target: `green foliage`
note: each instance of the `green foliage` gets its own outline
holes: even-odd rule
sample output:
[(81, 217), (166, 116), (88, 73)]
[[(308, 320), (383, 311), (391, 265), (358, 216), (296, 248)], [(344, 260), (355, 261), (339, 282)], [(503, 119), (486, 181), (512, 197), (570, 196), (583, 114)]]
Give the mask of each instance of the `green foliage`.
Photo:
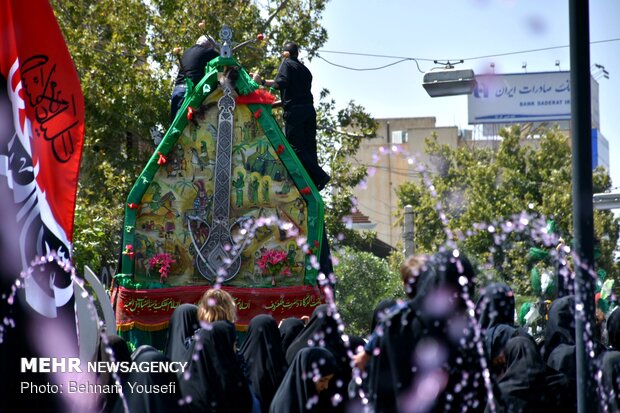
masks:
[(360, 146), (362, 139), (369, 139), (376, 136), (377, 124), (374, 120), (363, 108), (352, 101), (343, 109), (337, 110), (335, 101), (329, 98), (329, 91), (323, 88), (317, 110), (318, 147), (320, 164), (327, 166), (332, 179), (330, 183), (331, 191), (330, 196), (323, 198), (326, 202), (326, 221), (328, 234), (337, 238), (344, 244), (359, 248), (368, 247), (376, 235), (370, 232), (359, 232), (348, 228), (348, 217), (356, 211), (357, 202), (354, 195), (355, 188), (363, 182), (367, 175), (367, 168), (362, 164), (355, 162), (355, 156)]
[(382, 299), (404, 298), (403, 288), (398, 272), (391, 271), (387, 262), (369, 253), (356, 251), (350, 248), (343, 248), (338, 255), (340, 264), (336, 268), (337, 283), (336, 288), (336, 297), (339, 309), (347, 328), (348, 333), (364, 337), (369, 333), (373, 310)]
[[(431, 156), (429, 179), (436, 193), (435, 198), (424, 182), (409, 182), (397, 189), (400, 207), (409, 204), (414, 207), (415, 225), (415, 244), (418, 251), (430, 253), (445, 243), (448, 237), (446, 231), (462, 236), (459, 245), (483, 270), (489, 279), (481, 281), (481, 285), (491, 280), (507, 282), (517, 294), (532, 294), (529, 277), (533, 263), (527, 257), (531, 247), (543, 247), (537, 242), (533, 241), (529, 227), (525, 230), (499, 234), (499, 227), (524, 211), (541, 219), (535, 223), (544, 229), (546, 217), (554, 220), (556, 233), (570, 245), (571, 241), (572, 218), (571, 179), (572, 175), (571, 150), (566, 137), (556, 129), (543, 130), (539, 141), (522, 143), (523, 137), (519, 126), (501, 130), (498, 150), (476, 147), (475, 141), (457, 148), (441, 145), (432, 137), (428, 139), (426, 152)], [(618, 278), (617, 268), (613, 264), (613, 253), (618, 240), (619, 221), (608, 211), (595, 211), (595, 235), (599, 241), (601, 253), (596, 262), (597, 266), (607, 269), (612, 277)], [(595, 191), (600, 192), (611, 187), (611, 182), (605, 170), (597, 169), (593, 175)], [(443, 225), (436, 207), (439, 203), (445, 216), (447, 228)], [(489, 231), (487, 225), (492, 225), (496, 229)], [(484, 227), (475, 224), (486, 223)]]

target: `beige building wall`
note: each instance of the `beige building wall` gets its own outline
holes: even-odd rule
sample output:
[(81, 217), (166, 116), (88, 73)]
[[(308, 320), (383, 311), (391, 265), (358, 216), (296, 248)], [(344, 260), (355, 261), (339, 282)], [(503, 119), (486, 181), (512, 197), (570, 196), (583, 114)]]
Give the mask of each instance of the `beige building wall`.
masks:
[[(425, 139), (436, 133), (439, 143), (455, 147), (459, 144), (459, 131), (457, 127), (437, 127), (435, 117), (423, 117), (421, 118), (393, 118), (375, 119), (378, 123), (377, 138), (363, 141), (359, 151), (355, 158), (370, 169), (366, 188), (357, 192), (359, 210), (370, 218), (371, 223), (376, 224), (374, 229), (377, 233), (379, 239), (393, 246), (403, 242), (402, 233), (404, 228), (395, 225), (396, 220), (394, 214), (399, 206), (395, 190), (404, 183), (411, 180), (417, 180), (421, 176), (417, 169), (420, 162), (427, 163), (428, 158), (424, 153)], [(415, 158), (416, 162), (409, 164), (408, 159), (412, 154)]]

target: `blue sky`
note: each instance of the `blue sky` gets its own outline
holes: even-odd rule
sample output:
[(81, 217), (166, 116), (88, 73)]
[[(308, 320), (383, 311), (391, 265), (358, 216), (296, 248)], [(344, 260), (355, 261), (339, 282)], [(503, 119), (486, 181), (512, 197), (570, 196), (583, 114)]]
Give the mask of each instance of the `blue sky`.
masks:
[[(470, 67), (477, 73), (488, 72), (493, 61), (496, 73), (523, 72), (522, 65), (527, 62), (527, 72), (558, 71), (555, 62), (559, 60), (561, 70), (570, 70), (569, 47), (545, 51), (469, 60), (473, 57), (568, 45), (569, 41), (568, 0), (374, 0), (332, 0), (327, 6), (323, 21), (330, 38), (322, 49), (321, 56), (337, 64), (359, 68), (377, 67), (394, 62), (398, 59), (364, 57), (330, 53), (326, 51), (340, 51), (443, 60), (467, 59), (461, 67)], [(472, 128), (467, 122), (467, 96), (430, 98), (421, 85), (423, 75), (411, 60), (378, 71), (354, 71), (335, 67), (316, 57), (308, 65), (314, 76), (313, 88), (316, 96), (322, 88), (328, 88), (340, 107), (350, 100), (362, 105), (375, 117), (403, 117), (436, 116), (438, 126), (458, 126), (462, 128)], [(620, 106), (620, 40), (591, 45), (591, 62), (603, 65), (610, 74), (610, 79), (599, 78), (601, 132), (609, 140), (611, 173), (614, 186), (620, 186), (620, 117), (617, 112)], [(596, 41), (620, 38), (620, 0), (597, 0), (590, 2), (590, 41)], [(422, 70), (426, 71), (437, 65), (431, 61), (418, 61)]]

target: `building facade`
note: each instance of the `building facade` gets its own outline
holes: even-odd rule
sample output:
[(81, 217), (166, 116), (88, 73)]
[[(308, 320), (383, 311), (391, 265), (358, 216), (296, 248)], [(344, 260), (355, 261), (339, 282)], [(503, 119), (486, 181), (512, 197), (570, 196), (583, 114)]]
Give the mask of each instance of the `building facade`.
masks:
[[(363, 141), (356, 156), (357, 161), (365, 165), (369, 171), (365, 189), (356, 192), (360, 212), (368, 217), (380, 240), (394, 247), (402, 242), (402, 226), (396, 224), (395, 214), (399, 205), (395, 190), (407, 181), (417, 179), (421, 176), (418, 168), (421, 163), (427, 163), (428, 157), (424, 152), (426, 139), (436, 133), (438, 143), (456, 147), (462, 142), (462, 132), (456, 126), (444, 127), (436, 127), (436, 118), (432, 117), (391, 118), (375, 119), (378, 123), (377, 138)], [(412, 163), (407, 162), (412, 156), (416, 161)]]

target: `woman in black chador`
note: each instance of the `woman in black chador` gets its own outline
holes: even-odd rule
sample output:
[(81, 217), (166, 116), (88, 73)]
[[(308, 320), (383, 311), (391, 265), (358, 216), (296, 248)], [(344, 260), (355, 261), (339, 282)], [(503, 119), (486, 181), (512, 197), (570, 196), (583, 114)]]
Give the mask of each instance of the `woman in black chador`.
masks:
[(370, 359), (369, 380), (369, 401), (374, 412), (401, 412), (414, 411), (437, 412), (483, 412), (486, 405), (487, 394), (480, 357), (476, 348), (474, 321), (470, 316), (466, 298), (471, 297), (474, 290), (474, 270), (467, 258), (456, 250), (439, 253), (417, 264), (415, 283), (415, 294), (409, 302), (390, 314), (382, 321), (384, 334), (379, 338), (374, 356)]
[(618, 308), (611, 313), (607, 320), (607, 328), (609, 349), (598, 358), (597, 362), (602, 373), (601, 382), (602, 386), (599, 389), (599, 397), (602, 406), (606, 405), (608, 412), (616, 412), (620, 411), (620, 311)]
[[(122, 338), (116, 335), (106, 335), (106, 339), (100, 338), (99, 346), (95, 360), (97, 362), (131, 362), (131, 353), (126, 341)], [(115, 377), (112, 373), (103, 371), (97, 374), (97, 383), (103, 385), (112, 385), (119, 384), (124, 385), (127, 383), (129, 374), (119, 371)], [(101, 394), (101, 412), (110, 412), (114, 408), (115, 404), (119, 398), (119, 394), (115, 392)], [(115, 382), (118, 379), (120, 383)]]
[(202, 328), (198, 330), (192, 339), (190, 364), (187, 368), (189, 373), (186, 377), (185, 373), (180, 379), (180, 387), (184, 398), (190, 397), (191, 401), (187, 406), (187, 412), (214, 413), (251, 413), (253, 400), (247, 380), (237, 360), (234, 347), (236, 338), (234, 325), (227, 321), (215, 321), (207, 328)]
[(348, 353), (349, 351), (341, 337), (343, 333), (339, 331), (337, 322), (334, 318), (334, 314), (332, 308), (327, 304), (322, 304), (315, 309), (311, 318), (307, 325), (288, 349), (286, 355), (286, 359), (289, 364), (292, 363), (296, 355), (301, 349), (314, 346), (319, 347), (323, 347), (330, 351), (335, 357), (338, 368), (335, 374), (332, 386), (325, 392), (321, 396), (321, 403), (331, 404), (331, 399), (339, 401), (335, 406), (334, 411), (339, 412), (343, 412), (348, 400), (348, 386), (352, 376), (351, 359)]
[(280, 334), (283, 354), (285, 354), (290, 346), (304, 328), (305, 326), (302, 320), (297, 318), (291, 317), (292, 318), (287, 318), (282, 321), (279, 327)]
[(273, 399), (268, 413), (324, 413), (329, 411), (324, 404), (320, 403), (319, 394), (333, 386), (334, 374), (337, 370), (336, 360), (329, 350), (319, 347), (303, 348), (297, 353)]
[(569, 295), (555, 300), (552, 304), (549, 311), (545, 332), (545, 337), (544, 358), (548, 365), (557, 370), (565, 374), (569, 380), (575, 384), (576, 380), (576, 364), (575, 317), (575, 296)]
[(172, 361), (177, 362), (182, 362), (189, 361), (191, 356), (190, 349), (190, 340), (194, 333), (200, 326), (197, 315), (198, 311), (198, 307), (193, 304), (182, 304), (174, 310), (169, 322), (168, 333), (164, 354)]
[(505, 358), (504, 349), (508, 341), (512, 338), (518, 336), (523, 336), (532, 339), (524, 330), (515, 328), (514, 322), (515, 308), (515, 303), (514, 294), (510, 287), (503, 283), (491, 283), (483, 288), (476, 306), (476, 314), (481, 330), (482, 338), (485, 344), (485, 352), (494, 383), (499, 371), (505, 368)]
[(245, 340), (240, 350), (247, 365), (248, 373), (254, 392), (260, 400), (261, 412), (267, 412), (274, 396), (286, 372), (286, 363), (282, 349), (279, 331), (275, 320), (272, 316), (262, 314), (253, 318), (250, 322)]
[(536, 344), (531, 338), (519, 336), (510, 339), (505, 348), (506, 369), (498, 384), (500, 395), (498, 402), (499, 410), (508, 413), (547, 413), (556, 407), (560, 412), (570, 411), (571, 402), (569, 395), (569, 385), (565, 376), (545, 364), (538, 351)]
[[(570, 394), (576, 395), (577, 370), (576, 365), (576, 354), (575, 309), (576, 304), (574, 295), (569, 295), (555, 300), (550, 307), (545, 333), (545, 344), (543, 357), (548, 366), (564, 374), (568, 380), (570, 388)], [(598, 357), (604, 350), (603, 345), (593, 337), (592, 339), (594, 357)], [(576, 411), (576, 397), (573, 397), (574, 403), (570, 411)]]
[[(117, 401), (114, 412), (117, 413), (131, 412), (152, 413), (180, 413), (184, 411), (179, 402), (181, 396), (179, 390), (179, 382), (175, 373), (171, 372), (141, 372), (138, 371), (130, 373), (127, 379), (127, 383), (123, 385), (123, 390), (127, 411), (121, 398)], [(138, 364), (147, 363), (169, 363), (170, 361), (164, 354), (149, 346), (143, 346), (142, 350), (134, 352), (133, 358), (133, 362)], [(166, 389), (166, 392), (161, 392), (153, 391), (153, 388)], [(132, 384), (134, 391), (128, 384)]]
[(482, 289), (480, 297), (476, 306), (476, 313), (481, 328), (485, 330), (499, 324), (504, 324), (514, 326), (515, 302), (513, 291), (506, 284), (500, 283), (492, 283)]

